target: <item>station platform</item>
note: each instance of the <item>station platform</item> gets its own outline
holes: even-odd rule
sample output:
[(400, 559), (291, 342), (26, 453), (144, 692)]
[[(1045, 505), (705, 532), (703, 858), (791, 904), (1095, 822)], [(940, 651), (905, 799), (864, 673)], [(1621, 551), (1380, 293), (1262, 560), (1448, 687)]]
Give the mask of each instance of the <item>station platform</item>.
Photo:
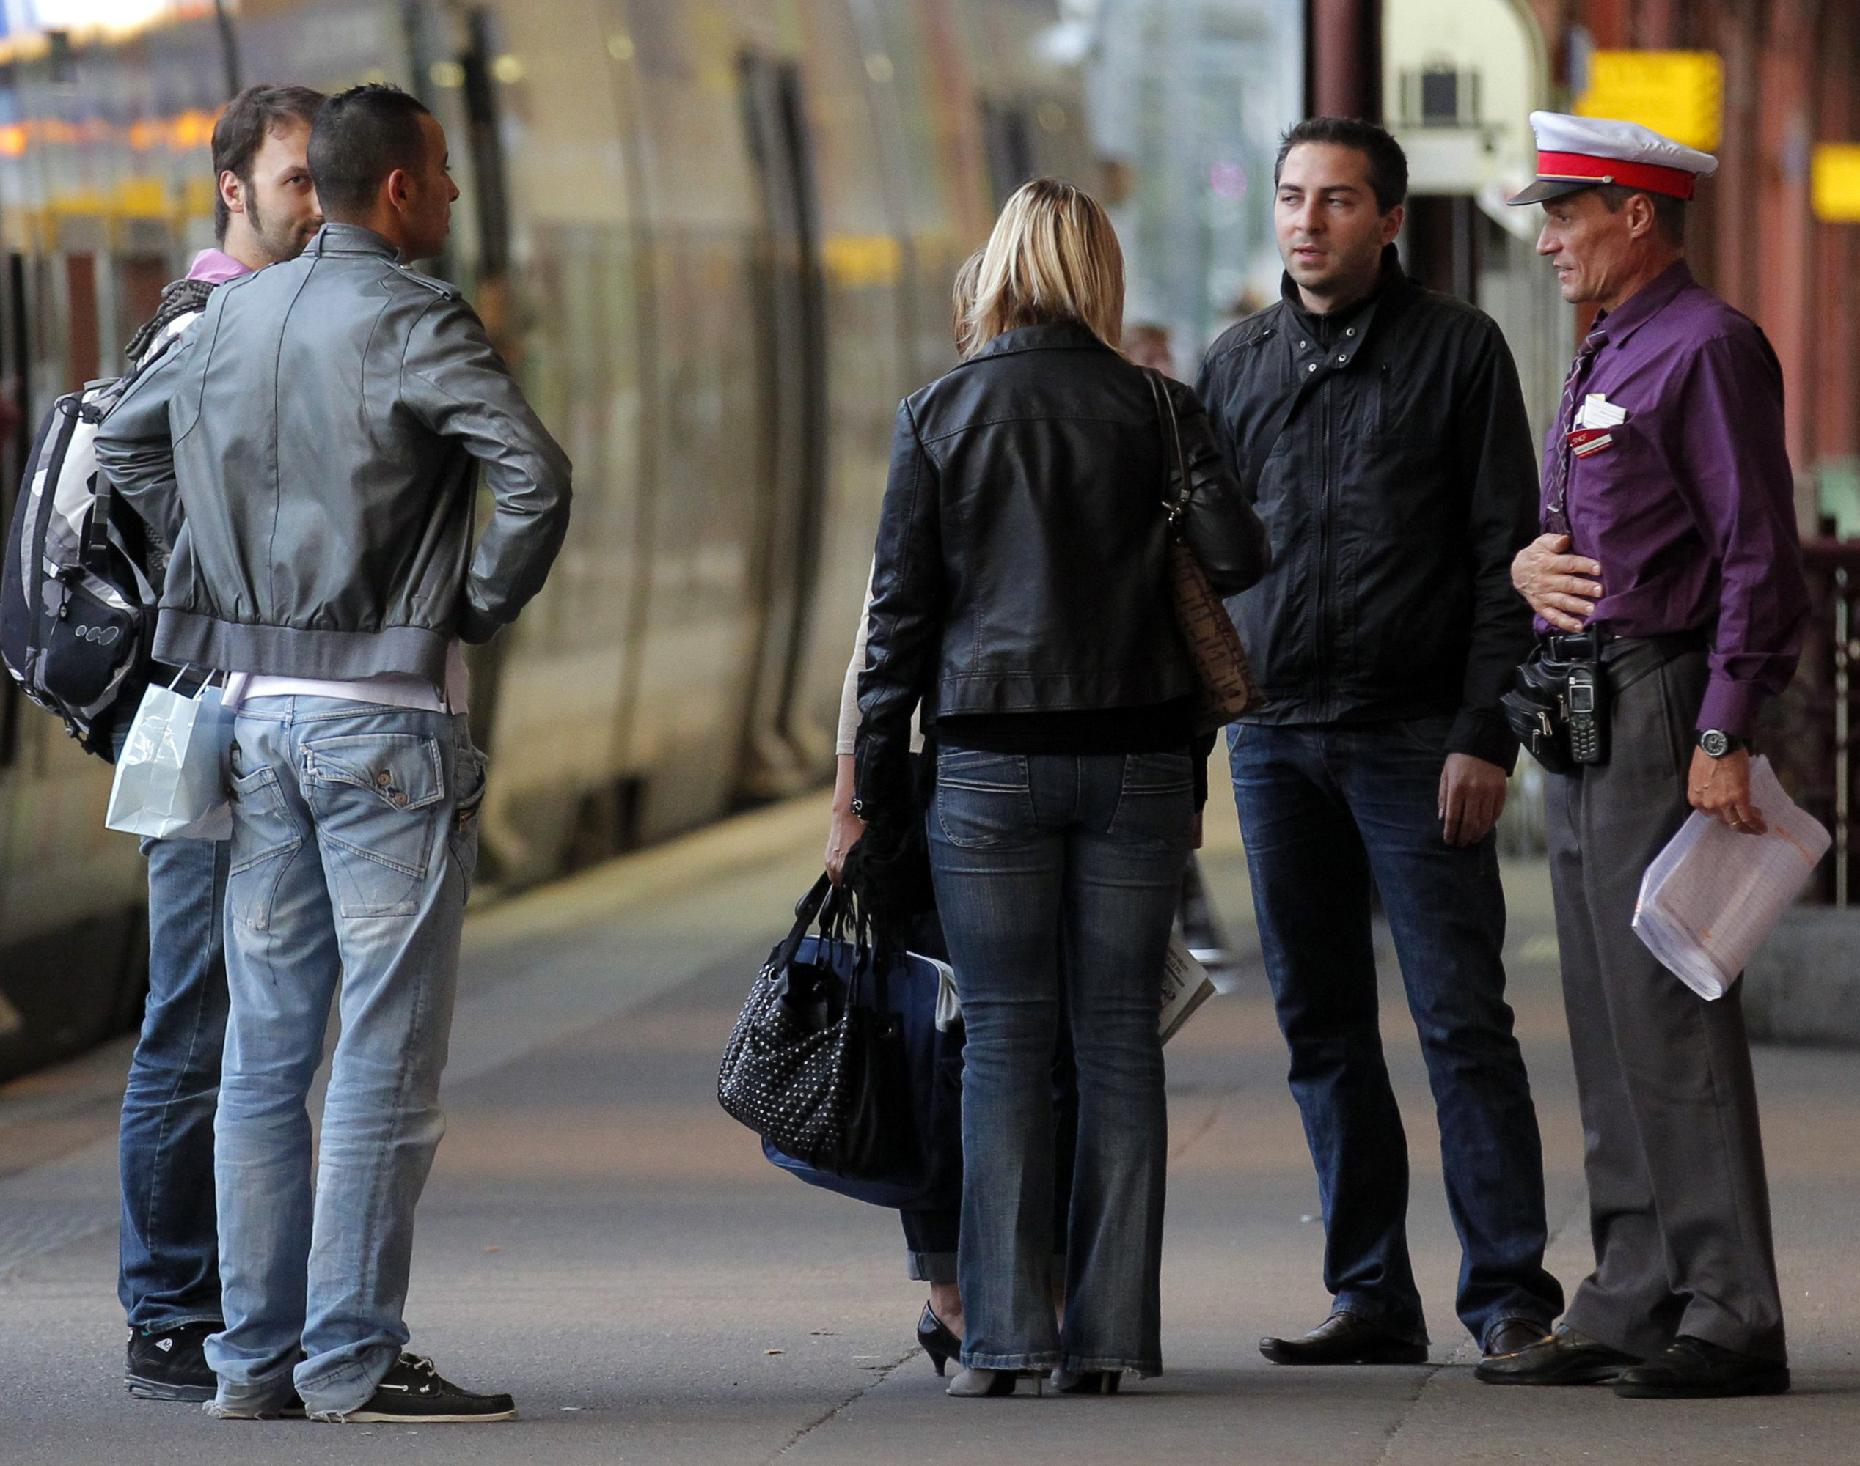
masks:
[[(10, 1466), (146, 1463), (795, 1463), (1259, 1463), (1263, 1466), (1416, 1466), (1537, 1459), (1626, 1463), (1828, 1463), (1860, 1460), (1860, 1269), (1854, 1266), (1860, 1174), (1860, 1095), (1852, 1052), (1764, 1047), (1757, 1055), (1796, 1387), (1788, 1398), (1691, 1404), (1619, 1401), (1608, 1390), (1495, 1390), (1472, 1379), (1475, 1350), (1450, 1311), (1458, 1255), (1443, 1199), (1431, 1101), (1391, 960), (1385, 967), (1385, 1034), (1413, 1153), (1411, 1238), (1434, 1341), (1426, 1366), (1322, 1371), (1274, 1368), (1256, 1353), (1258, 1335), (1309, 1328), (1324, 1316), (1317, 1196), (1256, 951), (1233, 814), (1216, 780), (1203, 867), (1245, 968), (1237, 990), (1206, 1005), (1168, 1048), (1171, 1143), (1164, 1310), (1165, 1376), (1129, 1384), (1121, 1397), (951, 1401), (913, 1340), (923, 1289), (907, 1281), (895, 1217), (811, 1189), (774, 1170), (714, 1100), (716, 1058), (749, 980), (819, 865), (825, 795), (768, 809), (472, 915), (445, 1099), (450, 1124), (420, 1214), (409, 1315), (415, 1347), (467, 1387), (512, 1391), (522, 1419), (478, 1427), (213, 1423), (192, 1406), (134, 1401), (120, 1383), (124, 1332), (115, 1295), (115, 1122), (127, 1042), (0, 1089), (0, 1459)], [(1577, 1122), (1543, 866), (1509, 863), (1511, 987), (1544, 1131), (1555, 1272), (1572, 1286), (1589, 1263)]]

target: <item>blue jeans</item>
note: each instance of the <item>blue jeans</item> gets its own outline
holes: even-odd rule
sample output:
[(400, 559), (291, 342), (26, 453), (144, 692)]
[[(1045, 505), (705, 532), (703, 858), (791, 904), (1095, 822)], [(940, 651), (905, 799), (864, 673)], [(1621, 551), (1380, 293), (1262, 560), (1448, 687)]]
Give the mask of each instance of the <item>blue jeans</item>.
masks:
[(1461, 849), (1442, 839), (1437, 798), (1450, 719), (1439, 717), (1368, 725), (1236, 725), (1229, 730), (1230, 762), (1266, 969), (1291, 1058), (1289, 1076), (1317, 1171), (1326, 1233), (1324, 1281), (1337, 1307), (1418, 1342), (1427, 1339), (1422, 1305), (1411, 1270), (1405, 1230), (1409, 1181), (1406, 1141), (1380, 1042), (1370, 905), (1372, 882), (1389, 921), (1436, 1108), (1449, 1210), (1463, 1250), (1456, 1311), (1479, 1342), (1509, 1318), (1547, 1325), (1562, 1309), (1562, 1289), (1541, 1265), (1547, 1237), (1540, 1137), (1526, 1073), (1504, 995), (1505, 910), (1493, 836)]
[[(958, 1268), (965, 1313), (964, 1365), (988, 1368), (1160, 1371), (1160, 1269), (1167, 1139), (1163, 1060), (1157, 1025), (1161, 969), (1188, 849), (1194, 802), (1187, 753), (1124, 755), (1001, 754), (944, 747), (927, 824), (935, 888), (964, 1010), (963, 1189)], [(1069, 1212), (1063, 1329), (1055, 1327), (1052, 1307), (1055, 1171), (1053, 1064), (1062, 1012), (1070, 1025), (1077, 1075), (1077, 1142)]]
[(144, 839), (149, 895), (149, 987), (140, 1034), (130, 1065), (119, 1125), (120, 1222), (118, 1291), (129, 1325), (155, 1334), (191, 1322), (219, 1321), (221, 1309), (214, 1189), (213, 1132), (228, 1004), (222, 928), (229, 853), (228, 842)]
[[(452, 1018), (463, 911), (475, 863), (484, 767), (461, 717), (312, 696), (256, 699), (237, 710), (233, 731), (234, 828), (228, 897), (227, 960), (231, 1007), (216, 1138), (225, 1329), (206, 1342), (223, 1402), (279, 1403), (295, 1385), (310, 1412), (346, 1412), (367, 1401), (409, 1337), (402, 1316), (410, 1267), (413, 1214), (444, 1125), (437, 1099)], [(314, 1194), (307, 1095), (320, 1060), (332, 1000), (339, 1002), (341, 1025), (326, 1096)]]

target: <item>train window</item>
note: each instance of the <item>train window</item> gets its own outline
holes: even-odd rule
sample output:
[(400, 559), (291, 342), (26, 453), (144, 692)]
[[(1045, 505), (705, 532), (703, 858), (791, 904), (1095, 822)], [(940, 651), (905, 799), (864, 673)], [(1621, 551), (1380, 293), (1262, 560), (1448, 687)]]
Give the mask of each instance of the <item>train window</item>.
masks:
[[(762, 638), (752, 695), (751, 759), (792, 725), (819, 562), (826, 483), (825, 313), (819, 258), (819, 205), (801, 76), (797, 65), (750, 51), (738, 61), (748, 149), (756, 170), (762, 206), (762, 307), (757, 316), (756, 339), (765, 391), (762, 483), (757, 541), (761, 554), (753, 579), (761, 599)], [(747, 778), (752, 792), (765, 795), (781, 786), (762, 782), (767, 770), (752, 767)]]

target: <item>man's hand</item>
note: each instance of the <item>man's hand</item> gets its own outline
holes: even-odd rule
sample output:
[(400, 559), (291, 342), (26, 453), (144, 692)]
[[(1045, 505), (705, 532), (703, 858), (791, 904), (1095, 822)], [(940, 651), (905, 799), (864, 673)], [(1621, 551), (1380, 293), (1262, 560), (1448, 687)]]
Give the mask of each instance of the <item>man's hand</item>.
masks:
[(1693, 808), (1721, 820), (1731, 828), (1742, 833), (1761, 835), (1768, 830), (1760, 811), (1751, 803), (1750, 780), (1750, 756), (1747, 749), (1739, 749), (1715, 760), (1700, 749), (1695, 749), (1687, 780), (1689, 800)]
[(1444, 841), (1455, 846), (1471, 846), (1484, 838), (1494, 827), (1504, 807), (1508, 787), (1507, 776), (1500, 766), (1469, 754), (1449, 753), (1439, 782), (1438, 807)]
[(1511, 573), (1514, 587), (1549, 625), (1566, 632), (1580, 632), (1604, 591), (1600, 582), (1601, 566), (1594, 559), (1569, 553), (1571, 538), (1562, 534), (1543, 534), (1518, 553), (1514, 560)]

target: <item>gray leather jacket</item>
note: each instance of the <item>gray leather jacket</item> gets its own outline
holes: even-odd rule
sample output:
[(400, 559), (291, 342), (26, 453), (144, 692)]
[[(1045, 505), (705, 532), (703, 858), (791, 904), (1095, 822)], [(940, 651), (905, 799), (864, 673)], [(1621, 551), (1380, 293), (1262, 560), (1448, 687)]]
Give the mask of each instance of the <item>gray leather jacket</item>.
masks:
[[(569, 515), (570, 465), (492, 349), (480, 320), (452, 286), (403, 268), (389, 242), (365, 228), (330, 222), (299, 257), (220, 286), (186, 340), (126, 394), (96, 436), (98, 466), (169, 550), (153, 656), (167, 664), (342, 680), (402, 672), (441, 681), (448, 640), (486, 641), (539, 590), (563, 539)], [(472, 553), (474, 474), (481, 468), (496, 510)]]

